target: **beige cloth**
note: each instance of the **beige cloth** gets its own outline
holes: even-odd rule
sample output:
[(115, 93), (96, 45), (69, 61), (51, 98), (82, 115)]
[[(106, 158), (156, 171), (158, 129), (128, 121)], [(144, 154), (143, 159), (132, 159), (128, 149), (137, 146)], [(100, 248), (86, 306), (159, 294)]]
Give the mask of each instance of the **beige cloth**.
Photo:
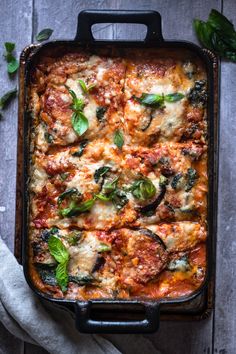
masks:
[(141, 335), (121, 335), (121, 352), (109, 341), (97, 335), (87, 335), (79, 333), (75, 327), (75, 322), (72, 313), (68, 310), (59, 306), (43, 301), (36, 296), (29, 287), (25, 280), (23, 273), (22, 266), (18, 264), (15, 258), (4, 243), (0, 237), (0, 320), (7, 330), (18, 338), (24, 341), (41, 346), (50, 353), (57, 354), (111, 354), (128, 353), (142, 354), (146, 353), (153, 354), (159, 353), (148, 340)]

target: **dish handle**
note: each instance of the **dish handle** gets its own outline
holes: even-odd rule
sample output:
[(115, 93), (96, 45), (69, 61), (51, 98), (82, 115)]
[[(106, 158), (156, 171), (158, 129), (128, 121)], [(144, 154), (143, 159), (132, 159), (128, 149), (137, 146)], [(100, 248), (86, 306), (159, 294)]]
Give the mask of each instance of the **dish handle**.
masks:
[(79, 13), (78, 17), (78, 21), (77, 32), (74, 40), (87, 44), (85, 43), (98, 42), (94, 38), (91, 29), (92, 25), (99, 23), (128, 23), (143, 24), (147, 26), (147, 33), (143, 43), (157, 44), (162, 42), (163, 40), (161, 25), (161, 17), (159, 13), (155, 11), (143, 11), (121, 10), (84, 10)]
[(159, 303), (148, 301), (134, 301), (112, 300), (110, 301), (96, 300), (84, 302), (76, 302), (76, 326), (79, 331), (83, 333), (152, 333), (158, 330), (159, 324)]

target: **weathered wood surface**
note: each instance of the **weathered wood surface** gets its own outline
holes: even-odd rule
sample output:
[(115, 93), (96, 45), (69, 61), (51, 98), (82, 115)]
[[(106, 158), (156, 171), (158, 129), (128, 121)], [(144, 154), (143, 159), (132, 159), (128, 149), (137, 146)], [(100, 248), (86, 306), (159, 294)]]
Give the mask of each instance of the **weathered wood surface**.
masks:
[[(214, 330), (215, 353), (220, 354), (230, 354), (236, 353), (236, 338), (235, 334), (236, 314), (235, 276), (236, 272), (236, 194), (235, 190), (236, 184), (236, 122), (235, 118), (236, 106), (235, 94), (236, 96), (236, 66), (234, 63), (222, 62), (221, 69), (221, 94), (220, 123), (220, 140), (219, 193), (217, 258), (215, 319)], [(234, 0), (224, 0), (223, 7), (224, 14), (236, 24), (236, 4)]]
[[(236, 65), (224, 62), (221, 68), (221, 123), (220, 146), (220, 167), (219, 220), (216, 295), (216, 312), (207, 320), (195, 323), (163, 322), (158, 333), (146, 336), (162, 354), (200, 354), (205, 353), (232, 354), (236, 353), (235, 325), (236, 309), (236, 297), (232, 288), (236, 266), (234, 258), (236, 246), (234, 236), (236, 230), (235, 221), (236, 203), (234, 203), (234, 188), (236, 184), (236, 169), (234, 161), (236, 154), (236, 150), (234, 114), (236, 107), (235, 99), (236, 91), (235, 85), (236, 75)], [(235, 22), (236, 5), (234, 0), (224, 0), (224, 7), (221, 0), (198, 0), (194, 1), (184, 0), (129, 0), (92, 0), (82, 1), (70, 0), (66, 1), (60, 0), (55, 1), (43, 0), (8, 1), (4, 0), (1, 4), (0, 11), (1, 16), (0, 29), (2, 43), (6, 40), (14, 40), (17, 44), (18, 51), (31, 41), (40, 30), (46, 27), (54, 28), (52, 39), (71, 39), (75, 36), (77, 21), (77, 14), (85, 8), (96, 9), (108, 8), (119, 9), (151, 9), (159, 11), (162, 16), (164, 38), (173, 39), (184, 39), (196, 42), (196, 38), (192, 29), (192, 18), (197, 17), (205, 19), (212, 7), (221, 10)], [(17, 107), (16, 103), (6, 111), (4, 121), (0, 123), (0, 137), (2, 165), (0, 171), (0, 205), (6, 208), (5, 212), (0, 211), (0, 234), (13, 249), (14, 227), (15, 183), (17, 121), (16, 113)], [(143, 33), (129, 25), (109, 25), (95, 26), (96, 36), (100, 38), (143, 38)], [(0, 327), (0, 354), (22, 353), (22, 345), (10, 335), (6, 335), (6, 330)], [(133, 353), (132, 348), (129, 344), (129, 336), (109, 335), (108, 338), (124, 353)], [(5, 64), (0, 56), (2, 81), (1, 90), (3, 92), (14, 84), (6, 77)], [(26, 344), (24, 352), (28, 354), (41, 354), (46, 353), (43, 349)]]
[[(4, 117), (0, 124), (0, 151), (1, 156), (0, 173), (0, 234), (12, 251), (14, 247), (15, 211), (16, 168), (17, 122), (17, 100), (4, 112)], [(6, 41), (12, 41), (16, 43), (17, 54), (31, 41), (32, 29), (32, 0), (26, 0), (22, 1), (18, 0), (1, 0), (0, 7), (0, 32), (1, 36), (0, 63), (0, 74), (1, 80), (0, 91), (0, 95), (17, 85), (17, 77), (10, 79), (6, 71), (6, 63), (3, 57), (3, 43)], [(0, 325), (0, 354), (20, 354), (24, 352), (24, 343), (14, 337)]]

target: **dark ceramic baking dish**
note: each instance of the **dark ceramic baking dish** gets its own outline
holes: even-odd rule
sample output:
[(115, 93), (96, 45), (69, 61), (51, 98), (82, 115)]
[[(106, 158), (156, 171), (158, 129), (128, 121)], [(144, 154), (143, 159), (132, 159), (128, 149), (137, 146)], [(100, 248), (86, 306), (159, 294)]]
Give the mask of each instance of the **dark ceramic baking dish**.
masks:
[[(79, 331), (86, 333), (148, 333), (156, 331), (159, 325), (159, 315), (160, 307), (168, 306), (169, 308), (190, 303), (204, 290), (208, 282), (214, 262), (213, 256), (216, 232), (217, 190), (217, 156), (218, 152), (217, 131), (217, 124), (214, 113), (214, 97), (213, 64), (211, 54), (192, 43), (184, 41), (167, 41), (162, 38), (161, 19), (159, 12), (149, 11), (86, 10), (81, 12), (78, 17), (78, 27), (74, 41), (53, 41), (38, 45), (31, 45), (22, 52), (21, 63), (25, 70), (20, 73), (20, 83), (21, 89), (19, 103), (19, 108), (23, 113), (23, 161), (22, 165), (23, 189), (22, 252), (23, 267), (26, 279), (32, 289), (43, 299), (75, 309), (76, 317), (76, 325)], [(83, 301), (56, 299), (42, 293), (34, 287), (29, 275), (28, 238), (29, 204), (28, 192), (29, 164), (30, 118), (27, 108), (27, 93), (31, 71), (37, 61), (38, 57), (51, 52), (66, 52), (72, 49), (81, 48), (93, 49), (100, 48), (115, 48), (172, 48), (178, 50), (184, 49), (189, 51), (203, 62), (207, 70), (208, 88), (208, 104), (207, 109), (208, 131), (208, 176), (209, 180), (208, 207), (207, 270), (207, 274), (204, 282), (200, 288), (189, 296), (173, 299), (164, 298), (156, 300), (144, 299), (120, 300), (102, 299)], [(130, 23), (143, 24), (147, 26), (147, 35), (143, 41), (116, 41), (110, 40), (102, 41), (94, 39), (91, 29), (92, 25), (97, 23)]]

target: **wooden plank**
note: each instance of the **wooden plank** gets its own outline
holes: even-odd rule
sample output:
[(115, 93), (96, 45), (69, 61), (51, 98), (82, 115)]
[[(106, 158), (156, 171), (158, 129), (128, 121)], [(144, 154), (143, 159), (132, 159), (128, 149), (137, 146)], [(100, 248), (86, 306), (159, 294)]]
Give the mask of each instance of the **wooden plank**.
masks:
[[(236, 347), (235, 327), (236, 313), (235, 281), (236, 265), (236, 243), (235, 239), (236, 229), (235, 217), (236, 213), (235, 193), (236, 179), (236, 127), (235, 122), (236, 100), (235, 102), (236, 88), (235, 84), (236, 78), (236, 71), (235, 63), (230, 63), (222, 60), (221, 71), (220, 133), (220, 146), (219, 191), (218, 224), (216, 282), (215, 326), (214, 340), (215, 342), (215, 348), (214, 353), (225, 354), (235, 353)], [(223, 13), (236, 25), (236, 12), (235, 1), (231, 0), (224, 0)]]
[[(17, 128), (17, 99), (4, 112), (4, 117), (0, 124), (0, 145), (1, 157), (0, 180), (0, 234), (12, 251), (14, 248), (14, 235), (15, 223), (14, 218), (15, 214), (16, 162)], [(7, 41), (11, 41), (16, 43), (16, 50), (18, 55), (25, 46), (31, 42), (32, 16), (32, 0), (27, 0), (23, 1), (17, 0), (12, 1), (2, 0), (0, 8), (0, 15), (1, 19), (0, 23), (1, 43), (0, 68), (1, 84), (0, 95), (17, 86), (17, 76), (10, 79), (6, 71), (6, 63), (2, 56), (3, 52), (3, 43)], [(24, 343), (13, 336), (0, 324), (0, 354), (11, 354), (15, 353), (20, 354), (24, 352)]]
[[(0, 174), (0, 234), (12, 251), (14, 246), (14, 231), (15, 227), (14, 223), (15, 209), (15, 191), (16, 187), (15, 183), (16, 171), (16, 156), (17, 134), (17, 99), (4, 112), (4, 117), (0, 124), (1, 163)], [(16, 50), (18, 55), (24, 47), (31, 42), (32, 14), (32, 0), (27, 0), (23, 1), (17, 0), (12, 1), (2, 0), (0, 9), (1, 19), (0, 23), (1, 43), (0, 67), (1, 83), (0, 95), (9, 90), (17, 86), (17, 75), (13, 78), (9, 78), (6, 69), (6, 63), (3, 57), (3, 43), (6, 41), (11, 41), (16, 43)]]

